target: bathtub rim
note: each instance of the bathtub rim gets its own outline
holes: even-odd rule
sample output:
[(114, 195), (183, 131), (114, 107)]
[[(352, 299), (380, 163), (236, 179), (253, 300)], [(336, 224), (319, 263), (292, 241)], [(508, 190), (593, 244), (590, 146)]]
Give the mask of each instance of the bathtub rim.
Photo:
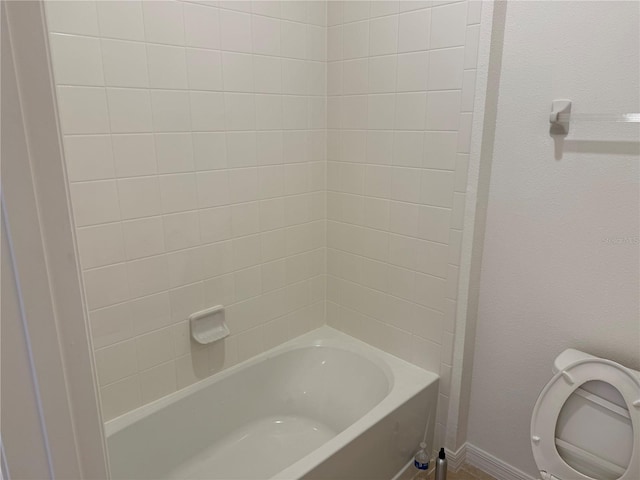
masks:
[(439, 375), (421, 368), (348, 335), (329, 326), (325, 325), (295, 338), (172, 393), (108, 421), (104, 423), (105, 436), (106, 440), (124, 429), (162, 409), (218, 382), (231, 375), (276, 356), (291, 351), (312, 347), (326, 347), (349, 351), (359, 355), (372, 362), (384, 372), (388, 382), (388, 392), (376, 405), (330, 440), (271, 477), (275, 479), (283, 479), (300, 478), (355, 439), (369, 428), (417, 394), (439, 380)]

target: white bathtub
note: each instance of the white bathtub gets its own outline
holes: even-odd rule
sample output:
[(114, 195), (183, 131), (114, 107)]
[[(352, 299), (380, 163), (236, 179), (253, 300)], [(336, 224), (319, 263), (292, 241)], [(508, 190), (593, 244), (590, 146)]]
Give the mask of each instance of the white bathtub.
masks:
[(112, 479), (381, 479), (388, 480), (398, 473), (411, 458), (422, 438), (432, 439), (436, 405), (438, 376), (414, 366), (333, 329), (325, 326), (295, 339), (182, 390), (106, 423), (107, 440)]

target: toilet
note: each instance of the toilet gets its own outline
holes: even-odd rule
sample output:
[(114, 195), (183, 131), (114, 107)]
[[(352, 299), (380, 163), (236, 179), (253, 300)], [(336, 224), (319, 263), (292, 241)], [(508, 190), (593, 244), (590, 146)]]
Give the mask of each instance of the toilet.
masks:
[(554, 362), (554, 375), (542, 391), (534, 407), (531, 422), (531, 439), (533, 454), (542, 480), (640, 480), (640, 372), (632, 370), (610, 360), (599, 358), (577, 350), (569, 349), (559, 355)]

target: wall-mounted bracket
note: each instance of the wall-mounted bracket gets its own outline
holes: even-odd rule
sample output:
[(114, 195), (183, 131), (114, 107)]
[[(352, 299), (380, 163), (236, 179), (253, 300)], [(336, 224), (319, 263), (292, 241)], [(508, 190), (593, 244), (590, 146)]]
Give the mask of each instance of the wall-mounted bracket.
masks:
[(569, 131), (569, 123), (572, 101), (568, 99), (557, 99), (552, 102), (551, 111), (549, 119), (551, 126), (550, 133), (553, 135), (567, 135)]

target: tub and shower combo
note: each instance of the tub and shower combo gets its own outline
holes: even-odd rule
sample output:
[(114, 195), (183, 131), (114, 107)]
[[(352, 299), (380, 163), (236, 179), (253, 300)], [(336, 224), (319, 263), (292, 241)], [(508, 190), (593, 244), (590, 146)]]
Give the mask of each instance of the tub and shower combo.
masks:
[(389, 479), (401, 475), (421, 440), (433, 438), (438, 384), (439, 377), (326, 326), (302, 336), (159, 400), (107, 422), (106, 431), (112, 479)]

